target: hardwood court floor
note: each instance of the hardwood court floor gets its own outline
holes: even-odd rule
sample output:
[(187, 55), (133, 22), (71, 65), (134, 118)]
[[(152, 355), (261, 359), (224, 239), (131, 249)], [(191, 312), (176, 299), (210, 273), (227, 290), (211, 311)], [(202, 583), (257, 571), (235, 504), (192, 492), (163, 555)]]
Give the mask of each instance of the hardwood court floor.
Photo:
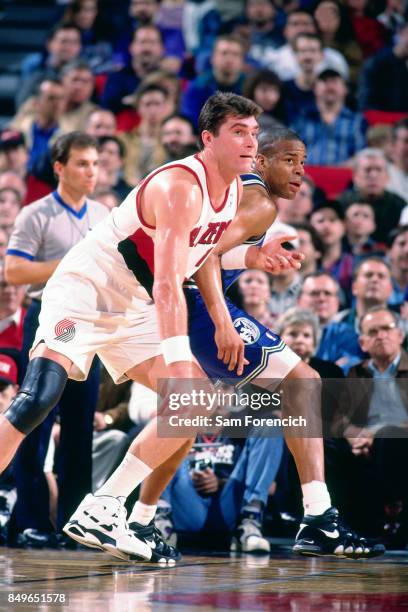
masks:
[[(186, 556), (174, 567), (165, 567), (149, 564), (127, 564), (100, 552), (84, 551), (30, 551), (0, 548), (0, 610), (8, 612), (14, 610), (64, 610), (75, 612), (99, 611), (104, 612), (180, 612), (220, 610), (265, 610), (299, 612), (319, 611), (348, 612), (367, 612), (408, 610), (408, 553), (388, 553), (380, 560), (358, 561), (298, 557), (285, 550), (279, 550), (268, 557), (236, 556)], [(21, 603), (24, 595), (37, 595), (44, 600), (47, 594), (64, 595), (70, 600), (67, 608), (60, 603)], [(10, 603), (11, 596), (18, 600)]]

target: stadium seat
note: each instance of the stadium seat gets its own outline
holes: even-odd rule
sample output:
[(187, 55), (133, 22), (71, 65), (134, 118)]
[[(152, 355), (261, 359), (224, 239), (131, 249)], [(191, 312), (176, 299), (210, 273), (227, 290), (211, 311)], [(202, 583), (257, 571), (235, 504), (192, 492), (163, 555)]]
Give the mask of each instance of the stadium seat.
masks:
[(324, 190), (328, 198), (332, 199), (335, 198), (348, 188), (352, 178), (352, 168), (327, 166), (306, 166), (305, 169), (306, 174), (310, 176), (317, 186)]
[(369, 125), (386, 124), (393, 124), (402, 119), (408, 117), (408, 113), (376, 110), (365, 110), (364, 115)]

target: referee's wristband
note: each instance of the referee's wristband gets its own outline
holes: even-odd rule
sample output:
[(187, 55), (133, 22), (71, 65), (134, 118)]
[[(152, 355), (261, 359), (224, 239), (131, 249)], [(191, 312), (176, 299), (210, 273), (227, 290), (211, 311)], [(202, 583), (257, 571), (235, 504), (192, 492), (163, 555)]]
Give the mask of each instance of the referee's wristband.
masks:
[(193, 355), (191, 351), (188, 336), (174, 336), (161, 341), (161, 348), (164, 359), (166, 365), (180, 361), (193, 361)]

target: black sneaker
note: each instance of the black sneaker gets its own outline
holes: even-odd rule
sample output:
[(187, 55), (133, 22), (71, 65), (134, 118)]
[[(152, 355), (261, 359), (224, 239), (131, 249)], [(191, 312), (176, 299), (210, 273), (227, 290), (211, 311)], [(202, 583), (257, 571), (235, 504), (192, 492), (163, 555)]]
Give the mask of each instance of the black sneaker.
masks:
[[(173, 564), (181, 559), (181, 553), (174, 547), (167, 544), (164, 540), (161, 533), (155, 525), (154, 520), (153, 519), (147, 526), (143, 526), (136, 522), (132, 522), (128, 524), (129, 531), (134, 533), (138, 540), (143, 541), (149, 545), (152, 550), (152, 554), (149, 561), (151, 562)], [(132, 555), (130, 555), (128, 560), (134, 560)], [(136, 557), (135, 560), (139, 560)]]
[(381, 544), (365, 538), (361, 537), (346, 526), (341, 522), (337, 509), (332, 507), (327, 510), (322, 514), (317, 516), (305, 515), (301, 522), (299, 531), (297, 534), (293, 550), (299, 554), (315, 556), (323, 556), (330, 555), (355, 559), (370, 558), (380, 556), (385, 553), (385, 547)]

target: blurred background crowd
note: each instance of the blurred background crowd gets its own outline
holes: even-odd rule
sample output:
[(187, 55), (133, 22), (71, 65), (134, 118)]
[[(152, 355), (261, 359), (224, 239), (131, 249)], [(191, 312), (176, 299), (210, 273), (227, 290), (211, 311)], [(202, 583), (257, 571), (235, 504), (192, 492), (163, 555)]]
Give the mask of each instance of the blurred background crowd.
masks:
[[(298, 236), (294, 244), (306, 255), (302, 270), (271, 276), (253, 269), (243, 272), (231, 296), (252, 315), (276, 332), (325, 379), (357, 379), (371, 383), (342, 433), (330, 431), (326, 444), (327, 476), (334, 502), (355, 528), (385, 540), (389, 547), (406, 547), (408, 484), (406, 476), (408, 410), (406, 334), (408, 327), (408, 33), (407, 0), (0, 0), (0, 411), (5, 410), (21, 382), (40, 307), (41, 285), (51, 275), (30, 264), (60, 259), (69, 247), (61, 247), (58, 229), (35, 217), (51, 193), (70, 216), (75, 243), (83, 234), (92, 207), (101, 218), (121, 202), (145, 175), (162, 164), (197, 152), (197, 119), (204, 101), (217, 90), (236, 92), (254, 100), (264, 109), (259, 121), (264, 130), (284, 125), (296, 131), (307, 146), (307, 166), (300, 191), (294, 200), (278, 200), (279, 221)], [(98, 488), (119, 462), (132, 439), (156, 409), (156, 397), (142, 387), (127, 382), (116, 388), (97, 362), (89, 383), (70, 383), (62, 401), (43, 426), (25, 440), (12, 466), (0, 479), (0, 542), (18, 546), (69, 546), (59, 531), (86, 492)], [(157, 518), (163, 532), (173, 544), (178, 534), (233, 534), (232, 549), (270, 551), (266, 534), (292, 534), (301, 515), (297, 475), (281, 436), (269, 439), (238, 440), (211, 436), (198, 439), (190, 460), (182, 466), (161, 501)], [(61, 185), (65, 195), (81, 176), (69, 168), (71, 153), (83, 149), (97, 151), (86, 185), (75, 195), (81, 208), (58, 200)], [(239, 541), (243, 517), (254, 531), (252, 540)], [(57, 157), (50, 155), (58, 142), (65, 142)], [(6, 258), (22, 260), (5, 271)], [(87, 197), (87, 218), (80, 213)], [(196, 501), (186, 509), (185, 499)]]

